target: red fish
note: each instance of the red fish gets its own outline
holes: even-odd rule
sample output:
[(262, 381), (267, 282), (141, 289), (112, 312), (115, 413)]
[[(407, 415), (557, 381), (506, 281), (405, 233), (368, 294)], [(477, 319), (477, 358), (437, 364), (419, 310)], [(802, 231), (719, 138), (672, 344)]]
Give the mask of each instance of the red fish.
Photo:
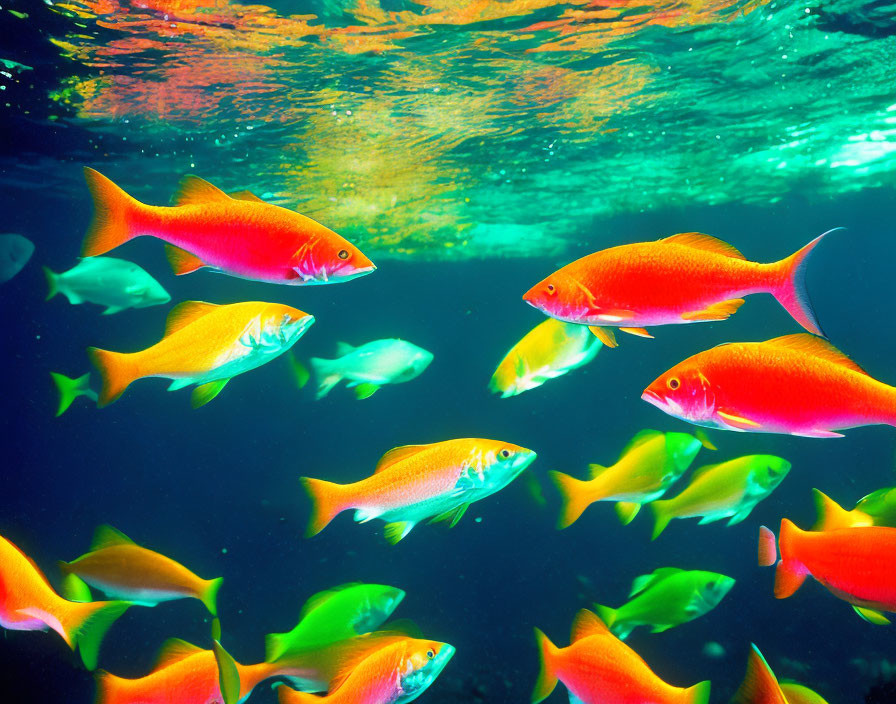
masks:
[(896, 425), (896, 388), (876, 380), (844, 354), (822, 339), (801, 332), (758, 343), (731, 343), (718, 346), (690, 357), (657, 378), (642, 394), (642, 399), (671, 415), (698, 425), (737, 431), (779, 433), (821, 438), (842, 437), (838, 430), (873, 424)]
[(123, 601), (80, 603), (68, 601), (57, 594), (38, 567), (15, 545), (0, 536), (0, 626), (12, 630), (44, 630), (51, 628), (58, 633), (72, 649), (78, 648), (85, 666), (90, 670), (96, 667), (99, 647), (108, 628), (131, 604)]
[[(879, 611), (896, 612), (896, 570), (892, 569), (896, 561), (896, 528), (871, 526), (846, 528), (824, 531), (803, 531), (786, 519), (782, 519), (778, 542), (780, 555), (775, 574), (774, 594), (777, 599), (787, 598), (797, 591), (809, 574), (836, 596), (850, 603), (864, 619), (877, 623), (887, 622)], [(774, 534), (764, 526), (760, 529), (759, 564), (770, 565), (775, 562), (776, 554)]]
[(708, 235), (692, 232), (679, 234), (657, 241), (617, 246), (588, 255), (561, 268), (533, 287), (523, 296), (523, 300), (550, 316), (566, 322), (585, 324), (608, 346), (615, 346), (612, 327), (641, 336), (652, 337), (644, 328), (657, 325), (725, 320), (743, 304), (743, 296), (756, 293), (770, 293), (808, 331), (821, 335), (822, 331), (811, 308), (805, 282), (805, 269), (809, 254), (827, 233), (823, 234), (789, 257), (778, 262), (766, 264), (748, 261), (735, 247)]
[(153, 236), (168, 243), (167, 255), (176, 274), (186, 274), (206, 266), (245, 279), (292, 285), (320, 284), (347, 281), (376, 270), (374, 264), (355, 246), (331, 230), (296, 212), (265, 202), (248, 192), (227, 194), (197, 176), (186, 176), (181, 182), (173, 207), (151, 206), (139, 202), (97, 171), (85, 167), (85, 177), (94, 201), (94, 216), (83, 245), (82, 257), (100, 255), (138, 236)]

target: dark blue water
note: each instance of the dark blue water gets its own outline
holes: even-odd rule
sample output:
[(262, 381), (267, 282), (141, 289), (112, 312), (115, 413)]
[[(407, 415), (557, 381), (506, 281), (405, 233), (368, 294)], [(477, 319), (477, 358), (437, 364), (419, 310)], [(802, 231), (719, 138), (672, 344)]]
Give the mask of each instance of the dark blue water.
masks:
[[(254, 283), (214, 274), (170, 275), (159, 242), (142, 238), (113, 252), (141, 264), (179, 300), (284, 302), (316, 315), (317, 322), (293, 350), (299, 357), (332, 356), (337, 340), (357, 344), (383, 337), (403, 337), (433, 352), (436, 360), (420, 378), (359, 401), (340, 388), (316, 403), (311, 388), (296, 390), (284, 359), (238, 377), (208, 407), (191, 411), (187, 391), (166, 393), (164, 380), (140, 380), (115, 404), (99, 411), (83, 398), (57, 420), (50, 370), (78, 376), (89, 368), (84, 349), (91, 345), (122, 351), (140, 350), (159, 339), (169, 305), (102, 317), (95, 305), (70, 306), (61, 296), (47, 303), (40, 265), (63, 271), (73, 264), (91, 212), (86, 190), (76, 197), (12, 186), (0, 193), (8, 231), (23, 232), (37, 244), (32, 262), (0, 292), (6, 338), (1, 347), (4, 449), (0, 532), (25, 550), (58, 583), (54, 562), (84, 553), (96, 524), (111, 523), (138, 542), (181, 561), (203, 577), (225, 576), (218, 602), (225, 645), (241, 663), (263, 660), (263, 634), (291, 629), (307, 596), (338, 583), (364, 581), (398, 585), (409, 594), (395, 616), (414, 619), (429, 637), (455, 644), (458, 653), (421, 702), (526, 702), (537, 673), (533, 625), (564, 646), (574, 613), (592, 603), (623, 604), (633, 578), (662, 566), (715, 570), (736, 577), (737, 585), (711, 614), (657, 636), (640, 629), (628, 641), (662, 677), (680, 686), (711, 678), (714, 701), (725, 702), (741, 679), (750, 641), (758, 645), (780, 678), (793, 677), (835, 702), (859, 702), (874, 679), (861, 664), (894, 657), (894, 629), (870, 626), (812, 580), (790, 599), (778, 602), (772, 596), (773, 572), (755, 567), (757, 527), (788, 517), (807, 528), (814, 520), (810, 488), (819, 487), (847, 506), (878, 487), (894, 485), (894, 429), (878, 426), (847, 431), (845, 439), (827, 440), (715, 432), (719, 453), (702, 452), (698, 464), (758, 452), (782, 455), (794, 466), (779, 489), (737, 527), (676, 520), (654, 544), (649, 541), (650, 520), (641, 515), (628, 528), (618, 525), (610, 504), (595, 504), (570, 530), (554, 530), (559, 502), (545, 475), (552, 468), (582, 476), (589, 461), (609, 464), (639, 429), (690, 430), (639, 400), (640, 392), (657, 375), (684, 357), (723, 341), (761, 340), (798, 330), (770, 297), (753, 296), (729, 322), (659, 328), (653, 341), (624, 336), (618, 349), (604, 349), (591, 365), (515, 398), (500, 400), (485, 390), (490, 374), (508, 348), (542, 318), (519, 299), (525, 290), (564, 261), (504, 259), (458, 263), (383, 260), (374, 274), (346, 284), (298, 289)], [(769, 209), (732, 207), (679, 211), (598, 222), (581, 234), (580, 252), (690, 230), (715, 233), (758, 261), (777, 260), (834, 225), (848, 228), (823, 242), (810, 265), (809, 284), (819, 317), (831, 340), (879, 379), (896, 382), (896, 330), (892, 324), (893, 192), (874, 191), (836, 201), (787, 200)], [(504, 439), (538, 451), (532, 471), (543, 487), (547, 506), (538, 506), (521, 480), (471, 508), (456, 528), (420, 525), (396, 547), (382, 540), (379, 522), (356, 526), (345, 513), (313, 540), (302, 537), (310, 511), (298, 479), (304, 474), (346, 483), (367, 476), (382, 453), (394, 446), (469, 436)], [(6, 632), (0, 643), (1, 701), (91, 703), (93, 680), (55, 633)], [(161, 642), (174, 636), (207, 646), (209, 625), (201, 605), (187, 599), (149, 608), (134, 607), (111, 629), (100, 654), (101, 668), (135, 678), (149, 672)], [(700, 653), (707, 640), (722, 643), (727, 656), (713, 661)], [(253, 694), (252, 703), (275, 701), (266, 683)], [(562, 685), (549, 701), (565, 701)]]

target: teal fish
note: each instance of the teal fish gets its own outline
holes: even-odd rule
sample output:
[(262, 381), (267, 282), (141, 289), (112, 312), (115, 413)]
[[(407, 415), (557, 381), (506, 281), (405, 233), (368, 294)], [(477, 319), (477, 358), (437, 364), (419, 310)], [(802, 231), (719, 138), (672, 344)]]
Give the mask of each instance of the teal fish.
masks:
[(695, 471), (688, 486), (676, 497), (666, 500), (655, 501), (650, 505), (655, 518), (654, 539), (661, 534), (672, 518), (701, 517), (700, 525), (730, 517), (729, 526), (739, 523), (746, 518), (755, 506), (775, 489), (789, 472), (791, 464), (782, 458), (771, 455), (748, 455), (718, 464), (705, 466)]
[(301, 611), (298, 624), (288, 633), (273, 633), (266, 636), (266, 661), (273, 662), (292, 653), (373, 631), (391, 615), (406, 595), (403, 590), (386, 585), (351, 583), (320, 592), (308, 599)]
[(48, 268), (44, 267), (49, 289), (46, 301), (60, 293), (65, 295), (71, 304), (93, 303), (105, 306), (104, 315), (113, 314), (129, 308), (141, 308), (168, 303), (172, 298), (153, 277), (135, 263), (115, 258), (98, 256), (81, 259), (75, 267), (63, 273), (55, 273)]
[(11, 279), (21, 271), (30, 259), (34, 250), (34, 244), (26, 238), (17, 234), (0, 234), (0, 284)]
[(595, 604), (597, 613), (615, 635), (624, 640), (637, 626), (651, 626), (654, 634), (698, 618), (716, 607), (735, 584), (734, 579), (715, 572), (668, 567), (657, 569), (653, 573), (635, 578), (629, 595), (630, 601), (615, 609)]
[(396, 339), (382, 339), (367, 343), (357, 348), (342, 342), (338, 343), (337, 349), (338, 359), (311, 358), (310, 363), (318, 384), (316, 399), (323, 398), (339, 381), (348, 380), (347, 387), (355, 389), (356, 397), (360, 399), (369, 397), (383, 385), (400, 383), (412, 380), (421, 374), (433, 360), (433, 354), (407, 341)]

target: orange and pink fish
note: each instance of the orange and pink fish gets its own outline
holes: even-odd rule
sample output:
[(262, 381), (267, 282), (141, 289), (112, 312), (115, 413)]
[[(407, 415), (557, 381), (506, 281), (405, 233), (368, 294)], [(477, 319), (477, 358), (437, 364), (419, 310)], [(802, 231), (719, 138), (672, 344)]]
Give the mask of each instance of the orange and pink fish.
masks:
[(52, 629), (58, 633), (73, 650), (77, 648), (86, 667), (91, 670), (96, 668), (99, 648), (107, 630), (124, 612), (132, 604), (121, 601), (81, 603), (69, 601), (58, 595), (36, 564), (11, 542), (0, 536), (0, 626), (10, 630), (43, 630)]
[(801, 332), (761, 342), (723, 344), (690, 357), (661, 375), (645, 389), (641, 398), (669, 415), (703, 426), (738, 431), (777, 433), (820, 438), (842, 437), (838, 430), (873, 424), (896, 425), (896, 389), (873, 378), (848, 357), (823, 339)]
[(163, 339), (147, 349), (133, 353), (118, 353), (90, 347), (87, 352), (103, 379), (97, 405), (102, 407), (116, 400), (134, 380), (149, 377), (161, 377), (172, 379), (169, 391), (196, 384), (191, 400), (195, 409), (215, 398), (232, 377), (260, 366), (290, 349), (314, 321), (313, 316), (286, 305), (261, 302), (246, 302), (227, 305), (218, 305), (197, 301), (186, 301), (174, 307), (168, 315)]
[(197, 176), (187, 176), (181, 181), (173, 207), (147, 205), (138, 201), (97, 171), (85, 167), (84, 174), (94, 202), (94, 215), (83, 244), (82, 257), (100, 255), (136, 237), (151, 236), (165, 241), (168, 258), (176, 274), (186, 274), (205, 267), (245, 279), (291, 285), (325, 284), (347, 281), (374, 271), (376, 267), (357, 247), (339, 235), (311, 219), (298, 213), (266, 202), (246, 191), (228, 194)]
[(821, 235), (792, 255), (778, 262), (765, 264), (749, 261), (734, 247), (712, 236), (695, 232), (677, 234), (658, 241), (628, 244), (595, 252), (563, 267), (532, 287), (522, 298), (531, 305), (557, 320), (593, 326), (591, 331), (609, 346), (616, 346), (613, 328), (644, 337), (652, 337), (645, 328), (661, 325), (723, 320), (733, 314), (744, 302), (743, 296), (758, 293), (769, 293), (808, 331), (821, 335), (821, 330), (811, 306), (805, 282), (806, 264), (813, 249), (832, 230)]

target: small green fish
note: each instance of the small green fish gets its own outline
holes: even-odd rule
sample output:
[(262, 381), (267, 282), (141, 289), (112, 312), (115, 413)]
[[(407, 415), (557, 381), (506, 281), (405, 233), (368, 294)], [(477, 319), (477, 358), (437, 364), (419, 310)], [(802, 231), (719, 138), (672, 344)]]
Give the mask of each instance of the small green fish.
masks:
[(597, 501), (617, 501), (616, 511), (623, 524), (629, 523), (639, 511), (642, 504), (658, 499), (686, 471), (705, 442), (687, 433), (663, 432), (648, 429), (638, 433), (623, 450), (617, 462), (609, 467), (594, 464), (590, 465), (591, 479), (581, 480), (554, 470), (550, 474), (562, 497), (563, 505), (557, 528), (562, 529), (574, 523), (590, 504)]
[(389, 617), (401, 602), (406, 594), (403, 590), (390, 586), (374, 584), (350, 583), (320, 592), (309, 598), (303, 607), (297, 625), (287, 633), (266, 635), (266, 662), (273, 662), (288, 654), (373, 631)]
[(600, 617), (617, 637), (624, 640), (636, 626), (651, 626), (654, 634), (698, 618), (716, 607), (735, 584), (735, 579), (714, 572), (667, 567), (657, 569), (653, 573), (635, 578), (627, 603), (615, 609), (595, 604), (595, 609)]
[(705, 466), (695, 471), (689, 485), (677, 496), (667, 500), (655, 501), (650, 505), (656, 519), (652, 539), (658, 537), (673, 518), (701, 517), (700, 525), (730, 517), (729, 526), (739, 523), (746, 518), (755, 506), (775, 489), (789, 472), (791, 464), (782, 458), (771, 455), (748, 455), (718, 464)]
[(167, 303), (172, 299), (162, 286), (148, 273), (135, 263), (111, 257), (85, 257), (73, 268), (63, 273), (55, 273), (44, 266), (48, 289), (47, 301), (59, 293), (66, 296), (72, 305), (88, 302), (106, 306), (103, 315), (113, 314), (129, 308), (140, 308)]
[(98, 399), (97, 392), (90, 388), (89, 384), (90, 378), (90, 374), (88, 373), (77, 378), (70, 378), (60, 373), (50, 372), (52, 378), (59, 394), (59, 400), (56, 417), (61, 416), (69, 407), (74, 400), (81, 396), (85, 396), (96, 403)]

